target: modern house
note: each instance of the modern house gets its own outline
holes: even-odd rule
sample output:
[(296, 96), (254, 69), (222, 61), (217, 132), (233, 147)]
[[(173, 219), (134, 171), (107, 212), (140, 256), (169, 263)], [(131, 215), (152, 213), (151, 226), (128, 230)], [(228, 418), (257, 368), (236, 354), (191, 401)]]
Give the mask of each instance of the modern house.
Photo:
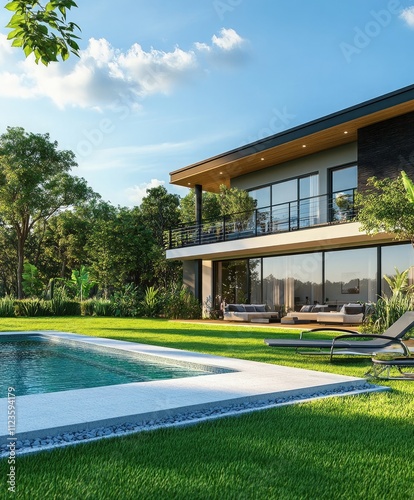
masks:
[[(341, 111), (174, 171), (170, 175), (172, 184), (194, 188), (196, 195), (195, 224), (171, 229), (167, 244), (167, 258), (184, 261), (184, 283), (205, 303), (211, 300), (216, 308), (223, 300), (227, 303), (266, 303), (271, 310), (297, 310), (305, 304), (329, 304), (337, 307), (345, 303), (375, 301), (386, 285), (382, 276), (395, 274), (395, 267), (402, 271), (414, 264), (414, 250), (409, 242), (395, 242), (391, 234), (368, 235), (361, 231), (354, 209), (354, 195), (356, 190), (364, 191), (368, 177), (396, 177), (403, 168), (412, 178), (414, 171), (414, 85), (413, 85)], [(240, 214), (233, 214), (216, 221), (205, 221), (202, 214), (202, 191), (218, 192), (221, 184), (247, 190), (256, 201), (256, 209)]]

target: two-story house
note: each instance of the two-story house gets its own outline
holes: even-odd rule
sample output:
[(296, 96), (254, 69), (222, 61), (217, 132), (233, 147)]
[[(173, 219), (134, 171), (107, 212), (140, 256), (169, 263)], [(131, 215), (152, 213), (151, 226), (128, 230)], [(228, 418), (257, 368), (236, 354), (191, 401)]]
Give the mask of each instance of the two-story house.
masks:
[[(414, 250), (409, 242), (396, 243), (391, 234), (381, 234), (373, 237), (361, 232), (353, 208), (355, 190), (364, 190), (368, 177), (396, 177), (403, 168), (412, 178), (414, 170), (414, 89), (413, 85), (188, 166), (170, 173), (171, 183), (196, 189), (196, 211), (194, 224), (170, 230), (167, 258), (184, 261), (184, 283), (205, 303), (210, 297), (217, 308), (222, 300), (235, 303), (265, 303), (272, 309), (298, 310), (303, 304), (327, 303), (333, 306), (351, 302), (374, 302), (385, 288), (383, 274), (394, 275), (396, 267), (401, 271), (414, 264)], [(229, 216), (217, 221), (204, 221), (202, 213), (202, 191), (217, 192), (222, 184), (247, 190), (256, 201), (256, 210)]]

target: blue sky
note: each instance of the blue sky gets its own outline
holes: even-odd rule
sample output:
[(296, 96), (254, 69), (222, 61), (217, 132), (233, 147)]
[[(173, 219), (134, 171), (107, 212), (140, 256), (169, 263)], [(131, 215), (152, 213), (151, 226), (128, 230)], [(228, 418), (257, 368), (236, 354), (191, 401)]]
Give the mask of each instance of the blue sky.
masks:
[[(59, 141), (59, 148), (75, 151), (79, 167), (72, 172), (86, 179), (91, 187), (114, 205), (131, 206), (139, 204), (148, 187), (163, 185), (171, 192), (185, 195), (187, 190), (169, 185), (169, 172), (187, 165), (353, 105), (413, 83), (414, 23), (414, 0), (218, 0), (98, 0), (79, 0), (79, 6), (69, 17), (82, 27), (81, 58), (72, 57), (65, 63), (37, 66), (31, 58), (27, 59), (6, 40), (7, 29), (0, 28), (0, 133), (4, 133), (7, 126), (20, 126), (33, 133), (50, 133), (51, 139)], [(0, 13), (0, 26), (7, 24), (9, 13), (3, 9)]]

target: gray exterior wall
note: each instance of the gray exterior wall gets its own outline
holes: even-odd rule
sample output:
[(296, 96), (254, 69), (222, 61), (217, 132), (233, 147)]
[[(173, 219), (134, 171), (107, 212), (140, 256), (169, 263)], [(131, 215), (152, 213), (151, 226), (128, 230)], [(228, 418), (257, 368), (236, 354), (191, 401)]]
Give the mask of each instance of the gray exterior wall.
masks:
[(319, 194), (326, 194), (328, 186), (328, 172), (330, 168), (343, 165), (357, 161), (357, 143), (351, 143), (340, 147), (331, 149), (305, 157), (244, 175), (231, 179), (231, 186), (246, 190), (259, 187), (280, 181), (310, 173), (319, 172)]

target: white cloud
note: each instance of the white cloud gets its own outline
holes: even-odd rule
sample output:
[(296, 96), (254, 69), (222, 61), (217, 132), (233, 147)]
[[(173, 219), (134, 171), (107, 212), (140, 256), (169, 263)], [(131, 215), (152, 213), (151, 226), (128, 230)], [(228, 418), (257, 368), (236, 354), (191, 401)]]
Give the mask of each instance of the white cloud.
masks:
[(401, 12), (400, 17), (409, 27), (414, 28), (414, 6), (411, 6), (406, 8)]
[(235, 30), (222, 28), (220, 32), (221, 36), (217, 36), (215, 35), (212, 37), (212, 41), (216, 46), (225, 51), (230, 51), (235, 49), (239, 49), (245, 42), (242, 37), (239, 36)]
[(160, 180), (156, 179), (151, 179), (150, 183), (142, 183), (126, 190), (126, 195), (127, 199), (137, 205), (141, 204), (142, 200), (147, 194), (147, 190), (153, 188), (165, 185), (165, 181)]
[(212, 36), (212, 45), (196, 42), (192, 50), (185, 51), (177, 47), (169, 52), (153, 49), (146, 51), (136, 42), (125, 53), (113, 47), (106, 39), (90, 39), (87, 48), (81, 51), (79, 59), (73, 58), (65, 64), (44, 66), (35, 64), (32, 56), (24, 61), (5, 65), (4, 56), (13, 57), (18, 52), (11, 48), (4, 35), (0, 34), (0, 97), (29, 98), (50, 98), (59, 108), (72, 107), (103, 109), (114, 107), (121, 101), (131, 108), (140, 107), (142, 99), (149, 95), (157, 93), (168, 94), (183, 83), (187, 84), (193, 76), (204, 74), (201, 65), (207, 61), (197, 56), (207, 52), (222, 53), (228, 54), (239, 51), (244, 41), (234, 30), (222, 28), (219, 36)]

